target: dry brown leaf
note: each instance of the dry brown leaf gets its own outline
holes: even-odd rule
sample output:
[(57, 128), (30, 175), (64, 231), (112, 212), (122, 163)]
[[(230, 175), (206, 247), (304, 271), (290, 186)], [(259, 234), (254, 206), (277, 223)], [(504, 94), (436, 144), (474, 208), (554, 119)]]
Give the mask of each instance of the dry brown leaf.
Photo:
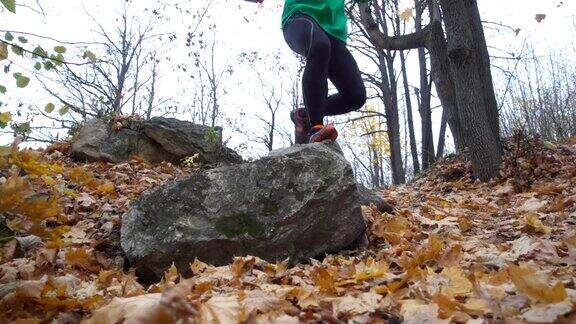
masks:
[(441, 274), (449, 279), (449, 284), (441, 288), (441, 292), (446, 295), (450, 297), (460, 295), (464, 295), (470, 293), (473, 289), (473, 284), (466, 277), (461, 268), (454, 267), (450, 267), (444, 269)]
[(543, 208), (548, 204), (545, 200), (540, 200), (536, 198), (531, 198), (527, 200), (517, 209), (521, 212), (536, 212)]
[(316, 286), (318, 286), (322, 292), (331, 293), (337, 293), (334, 278), (329, 271), (324, 268), (317, 268), (312, 274), (311, 278)]
[(524, 293), (530, 298), (537, 301), (549, 304), (552, 303), (558, 303), (564, 301), (567, 297), (567, 292), (562, 282), (558, 282), (552, 287), (547, 284), (545, 279), (540, 275), (536, 273), (536, 270), (526, 265), (518, 266), (509, 262), (508, 266), (508, 270), (510, 278), (520, 292)]
[(443, 320), (438, 318), (439, 305), (432, 303), (426, 303), (422, 300), (410, 299), (401, 301), (402, 306), (400, 312), (403, 317), (403, 323), (408, 324), (419, 324), (424, 323), (443, 324), (447, 324), (451, 322), (448, 320)]
[(388, 271), (388, 264), (384, 261), (376, 261), (370, 256), (365, 262), (361, 262), (356, 265), (355, 270), (354, 279), (357, 281), (365, 281), (384, 276)]
[(455, 245), (451, 245), (449, 249), (444, 252), (438, 261), (440, 267), (452, 267), (457, 266), (460, 262), (462, 255), (462, 245), (458, 244), (453, 244)]
[(332, 303), (333, 311), (336, 314), (343, 314), (347, 316), (373, 312), (377, 309), (382, 296), (378, 294), (374, 293), (366, 292), (368, 293), (363, 293), (358, 296), (347, 295), (343, 297), (331, 298), (325, 300)]
[(537, 213), (528, 213), (525, 217), (526, 229), (531, 232), (547, 234), (551, 232), (552, 230), (551, 228), (545, 225), (539, 220), (538, 215)]
[(563, 302), (545, 305), (539, 306), (535, 306), (531, 308), (527, 311), (522, 314), (522, 318), (531, 323), (552, 323), (556, 321), (560, 315), (562, 316), (570, 312), (574, 309), (574, 305), (571, 303), (566, 301)]
[(161, 293), (155, 293), (135, 297), (125, 298), (114, 298), (111, 303), (95, 311), (89, 319), (82, 321), (82, 324), (94, 324), (125, 323), (154, 323), (149, 321), (154, 318), (154, 314), (157, 310), (161, 297)]

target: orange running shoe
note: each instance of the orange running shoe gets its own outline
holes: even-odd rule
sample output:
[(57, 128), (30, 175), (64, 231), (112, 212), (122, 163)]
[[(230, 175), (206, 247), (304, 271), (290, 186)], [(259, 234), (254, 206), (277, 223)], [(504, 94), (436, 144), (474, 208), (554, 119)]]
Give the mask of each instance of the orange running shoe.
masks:
[(327, 125), (316, 125), (312, 127), (309, 134), (310, 138), (309, 143), (321, 142), (325, 140), (329, 140), (336, 141), (337, 137), (338, 137), (338, 133), (336, 129), (332, 123)]

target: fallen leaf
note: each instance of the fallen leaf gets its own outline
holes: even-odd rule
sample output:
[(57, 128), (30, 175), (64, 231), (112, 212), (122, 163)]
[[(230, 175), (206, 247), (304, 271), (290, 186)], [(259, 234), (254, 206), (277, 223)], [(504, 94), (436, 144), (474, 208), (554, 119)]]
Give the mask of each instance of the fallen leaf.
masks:
[(358, 296), (353, 296), (347, 295), (343, 297), (331, 298), (325, 300), (332, 303), (334, 313), (339, 314), (343, 314), (347, 316), (373, 312), (374, 310), (378, 308), (379, 303), (382, 298), (379, 294), (367, 292), (368, 293), (363, 293)]
[(456, 267), (450, 267), (444, 269), (440, 274), (448, 278), (449, 280), (449, 284), (441, 288), (441, 292), (449, 297), (453, 297), (457, 295), (465, 295), (473, 290), (473, 284), (466, 277), (461, 269)]
[(444, 324), (450, 323), (450, 320), (443, 320), (438, 318), (439, 305), (432, 303), (426, 303), (422, 300), (411, 299), (407, 300), (402, 300), (401, 303), (402, 304), (401, 308), (400, 313), (403, 317), (403, 323), (408, 324), (419, 324), (423, 323)]
[(522, 314), (522, 318), (529, 322), (534, 323), (552, 323), (556, 321), (560, 315), (562, 316), (572, 311), (574, 306), (569, 302), (563, 302), (545, 305), (531, 307), (530, 309)]
[(332, 293), (337, 293), (336, 288), (333, 276), (331, 275), (329, 271), (323, 268), (319, 268), (314, 271), (311, 277), (315, 285), (319, 287), (321, 292)]
[(518, 266), (509, 262), (508, 267), (510, 278), (520, 292), (524, 293), (530, 298), (537, 301), (549, 304), (552, 303), (558, 303), (564, 301), (567, 297), (567, 292), (562, 282), (559, 282), (552, 287), (548, 285), (543, 277), (537, 274), (535, 270), (526, 265)]
[[(152, 323), (153, 313), (157, 310), (161, 297), (161, 293), (155, 293), (135, 297), (125, 298), (115, 298), (107, 305), (98, 309), (93, 313), (92, 317), (82, 322), (82, 324), (97, 324), (120, 323)], [(140, 322), (136, 319), (143, 320)]]
[(526, 226), (527, 230), (531, 232), (547, 234), (551, 232), (552, 230), (550, 227), (546, 226), (539, 220), (538, 215), (537, 213), (530, 213), (525, 216), (525, 218)]

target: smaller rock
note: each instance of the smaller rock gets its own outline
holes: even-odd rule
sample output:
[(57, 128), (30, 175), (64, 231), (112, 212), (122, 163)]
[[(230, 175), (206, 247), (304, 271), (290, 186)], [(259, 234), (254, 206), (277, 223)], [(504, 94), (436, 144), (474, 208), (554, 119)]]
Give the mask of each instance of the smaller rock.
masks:
[(138, 120), (113, 123), (95, 119), (87, 121), (80, 129), (76, 140), (72, 143), (71, 152), (72, 156), (78, 160), (103, 161), (117, 163), (128, 160), (133, 156), (137, 155), (149, 162), (154, 163), (165, 161), (177, 164), (187, 157), (197, 156), (198, 162), (214, 165), (222, 163), (227, 164), (241, 163), (242, 159), (237, 153), (222, 144), (222, 128), (199, 125), (177, 119), (156, 117), (145, 121)]

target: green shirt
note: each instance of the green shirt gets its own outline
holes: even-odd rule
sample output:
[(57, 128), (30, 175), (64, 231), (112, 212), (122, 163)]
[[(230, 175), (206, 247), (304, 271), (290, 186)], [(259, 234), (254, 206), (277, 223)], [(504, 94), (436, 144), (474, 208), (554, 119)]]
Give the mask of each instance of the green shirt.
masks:
[[(307, 15), (314, 19), (323, 30), (336, 38), (346, 42), (348, 34), (347, 25), (347, 18), (344, 5), (344, 0), (285, 0), (285, 2), (282, 17), (282, 29), (290, 17), (296, 13), (299, 12)], [(366, 2), (370, 0), (355, 0), (355, 2)]]

